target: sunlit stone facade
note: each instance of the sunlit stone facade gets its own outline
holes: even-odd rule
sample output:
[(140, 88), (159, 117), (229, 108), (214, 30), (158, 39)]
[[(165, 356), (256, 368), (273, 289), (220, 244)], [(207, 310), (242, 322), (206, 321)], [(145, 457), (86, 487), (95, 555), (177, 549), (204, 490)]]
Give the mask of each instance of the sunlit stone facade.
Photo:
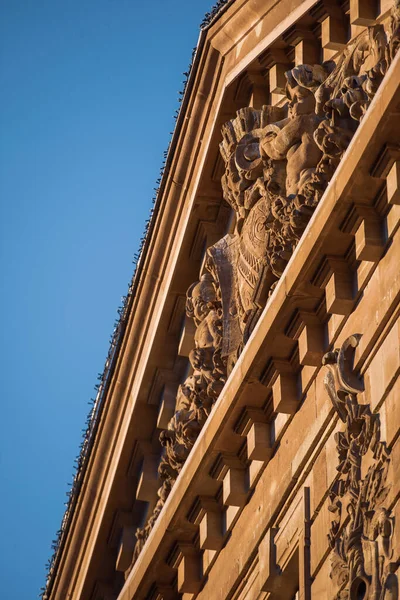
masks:
[(400, 8), (391, 1), (236, 0), (219, 4), (203, 28), (185, 90), (154, 211), (125, 310), (101, 398), (47, 584), (45, 598), (55, 600), (264, 600), (397, 600), (400, 551), (400, 320), (400, 231)]

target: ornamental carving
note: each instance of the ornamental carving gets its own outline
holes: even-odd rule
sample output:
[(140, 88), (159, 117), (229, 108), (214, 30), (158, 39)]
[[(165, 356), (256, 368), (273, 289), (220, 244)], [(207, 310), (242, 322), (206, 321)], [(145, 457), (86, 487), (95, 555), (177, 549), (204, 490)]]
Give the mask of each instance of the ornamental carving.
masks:
[(354, 335), (347, 339), (339, 350), (326, 354), (323, 361), (329, 370), (325, 378), (325, 384), (334, 407), (345, 426), (344, 431), (336, 434), (339, 476), (331, 487), (329, 494), (332, 519), (329, 535), (329, 540), (332, 551), (331, 578), (335, 586), (333, 598), (337, 600), (399, 600), (397, 571), (398, 564), (393, 556), (392, 543), (394, 520), (388, 501), (389, 488), (387, 474), (390, 458), (385, 442), (381, 440), (379, 413), (372, 413), (369, 405), (358, 403), (357, 395), (362, 389), (362, 383), (352, 371), (352, 361), (360, 336)]
[(235, 309), (239, 328), (242, 335), (233, 351), (239, 351), (250, 335), (265, 304), (291, 257), (295, 248), (378, 88), (398, 47), (399, 31), (399, 10), (394, 8), (389, 35), (382, 24), (368, 28), (352, 41), (335, 62), (330, 60), (320, 65), (299, 65), (286, 72), (286, 105), (279, 107), (264, 106), (261, 110), (245, 108), (238, 111), (236, 118), (224, 125), (221, 151), (226, 167), (222, 180), (224, 197), (236, 214), (236, 229), (234, 235), (236, 250), (234, 269), (236, 274)]
[(158, 473), (162, 482), (156, 507), (145, 527), (137, 531), (136, 560), (208, 416), (271, 294), (280, 278), (353, 136), (365, 114), (399, 46), (399, 9), (397, 5), (393, 10), (388, 32), (383, 25), (370, 26), (350, 43), (335, 61), (329, 61), (319, 65), (299, 65), (286, 72), (286, 101), (280, 106), (265, 106), (260, 110), (248, 107), (239, 110), (236, 117), (223, 126), (220, 148), (225, 167), (222, 183), (223, 197), (235, 212), (236, 222), (234, 234), (228, 234), (207, 250), (205, 265), (200, 278), (187, 292), (186, 313), (195, 323), (194, 347), (189, 356), (192, 373), (179, 388), (176, 401), (176, 413), (160, 436), (163, 452)]

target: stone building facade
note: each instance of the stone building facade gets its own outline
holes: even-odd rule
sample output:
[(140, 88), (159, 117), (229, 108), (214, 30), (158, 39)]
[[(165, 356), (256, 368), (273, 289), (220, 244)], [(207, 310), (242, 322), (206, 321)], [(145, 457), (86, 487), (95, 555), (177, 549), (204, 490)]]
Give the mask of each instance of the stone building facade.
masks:
[(400, 6), (391, 0), (233, 0), (219, 3), (203, 27), (186, 86), (154, 211), (93, 418), (70, 505), (62, 526), (44, 597), (49, 600), (398, 600), (400, 555), (400, 268), (400, 52)]

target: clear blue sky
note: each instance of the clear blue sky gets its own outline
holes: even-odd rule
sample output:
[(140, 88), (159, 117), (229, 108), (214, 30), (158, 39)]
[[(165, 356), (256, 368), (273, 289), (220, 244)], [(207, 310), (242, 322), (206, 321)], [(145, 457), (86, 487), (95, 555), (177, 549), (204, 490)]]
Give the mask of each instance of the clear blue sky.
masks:
[(0, 527), (1, 600), (30, 600), (37, 597), (45, 579), (45, 564), (51, 553), (50, 545), (60, 524), (73, 467), (97, 376), (103, 369), (117, 308), (131, 278), (132, 260), (148, 216), (153, 190), (174, 123), (173, 118), (183, 78), (198, 38), (199, 24), (213, 0), (85, 0), (2, 0), (0, 10), (0, 90), (1, 314), (3, 318), (1, 353), (1, 466)]

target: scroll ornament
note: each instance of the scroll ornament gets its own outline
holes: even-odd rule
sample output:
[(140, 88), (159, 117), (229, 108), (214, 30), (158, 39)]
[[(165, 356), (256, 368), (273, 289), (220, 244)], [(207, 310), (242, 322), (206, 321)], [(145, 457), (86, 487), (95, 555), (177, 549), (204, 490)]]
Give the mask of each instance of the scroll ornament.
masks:
[(329, 493), (332, 521), (328, 537), (332, 551), (331, 575), (334, 585), (334, 600), (399, 600), (397, 571), (398, 563), (393, 555), (392, 544), (394, 521), (388, 499), (390, 488), (386, 478), (391, 458), (385, 443), (381, 438), (379, 413), (372, 413), (369, 404), (359, 404), (356, 396), (364, 387), (352, 370), (352, 361), (360, 336), (354, 335), (347, 339), (339, 350), (326, 354), (323, 361), (329, 370), (325, 378), (325, 385), (334, 407), (345, 426), (344, 431), (335, 435), (339, 463), (337, 469), (340, 474), (331, 487)]
[(264, 106), (260, 111), (249, 107), (239, 110), (236, 117), (223, 126), (220, 148), (225, 164), (225, 172), (222, 178), (223, 197), (236, 213), (236, 226), (233, 234), (228, 234), (207, 250), (205, 267), (199, 281), (193, 284), (187, 292), (186, 313), (196, 324), (195, 345), (189, 357), (193, 372), (178, 389), (175, 414), (159, 438), (164, 449), (158, 471), (162, 484), (158, 493), (159, 499), (152, 515), (144, 527), (136, 531), (137, 541), (134, 556), (136, 560), (211, 410), (296, 246), (395, 55), (400, 41), (400, 8), (397, 0), (392, 14), (389, 33), (381, 24), (368, 28), (352, 41), (335, 62), (331, 61), (318, 65), (299, 65), (287, 72), (286, 103), (282, 106)]

